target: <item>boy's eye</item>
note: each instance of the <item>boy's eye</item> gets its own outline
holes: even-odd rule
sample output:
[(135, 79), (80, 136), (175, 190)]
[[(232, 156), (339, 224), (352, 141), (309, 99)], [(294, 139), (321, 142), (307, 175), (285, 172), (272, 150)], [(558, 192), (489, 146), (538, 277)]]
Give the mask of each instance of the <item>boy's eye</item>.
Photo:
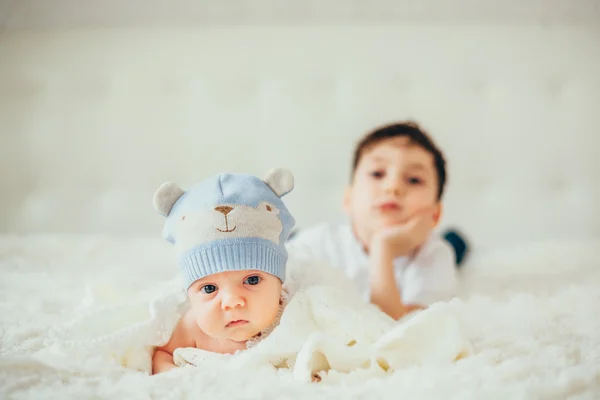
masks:
[(385, 175), (383, 171), (378, 170), (376, 171), (371, 172), (371, 176), (372, 176), (377, 179), (384, 177), (384, 175)]
[(409, 183), (412, 184), (419, 184), (423, 183), (423, 180), (421, 178), (417, 177), (412, 177), (410, 178), (409, 179)]
[(211, 284), (208, 284), (201, 287), (200, 291), (205, 293), (206, 294), (210, 294), (217, 290), (217, 288), (216, 286)]
[(250, 276), (243, 282), (246, 284), (252, 285), (256, 285), (261, 281), (261, 277), (259, 276)]

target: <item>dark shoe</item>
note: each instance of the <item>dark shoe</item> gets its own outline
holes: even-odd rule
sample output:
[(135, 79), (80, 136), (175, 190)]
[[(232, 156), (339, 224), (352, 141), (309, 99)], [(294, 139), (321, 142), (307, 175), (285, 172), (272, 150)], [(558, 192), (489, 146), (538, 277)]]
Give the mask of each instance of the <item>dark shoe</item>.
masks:
[(468, 253), (470, 249), (468, 244), (464, 238), (461, 233), (454, 229), (447, 229), (442, 235), (443, 238), (450, 243), (455, 252), (457, 268), (463, 264)]

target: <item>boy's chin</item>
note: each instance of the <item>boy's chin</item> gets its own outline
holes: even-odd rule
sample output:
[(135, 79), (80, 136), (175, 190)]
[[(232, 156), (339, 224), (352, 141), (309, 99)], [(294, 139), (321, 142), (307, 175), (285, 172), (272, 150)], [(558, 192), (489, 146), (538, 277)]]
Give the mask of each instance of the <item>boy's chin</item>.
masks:
[(374, 230), (383, 229), (401, 225), (407, 222), (407, 219), (405, 218), (398, 217), (394, 216), (391, 216), (387, 217), (380, 217), (378, 222), (376, 225)]

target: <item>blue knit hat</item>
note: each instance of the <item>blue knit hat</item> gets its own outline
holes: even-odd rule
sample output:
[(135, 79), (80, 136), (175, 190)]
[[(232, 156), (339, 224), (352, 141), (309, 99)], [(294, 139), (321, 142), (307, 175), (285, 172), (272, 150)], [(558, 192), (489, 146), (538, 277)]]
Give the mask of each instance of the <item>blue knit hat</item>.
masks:
[(264, 180), (251, 175), (223, 173), (205, 180), (185, 191), (172, 182), (166, 182), (159, 187), (154, 196), (154, 205), (157, 211), (166, 218), (162, 235), (175, 246), (187, 288), (195, 281), (204, 277), (218, 272), (240, 270), (259, 270), (274, 275), (284, 282), (287, 257), (285, 243), (296, 221), (280, 198), (293, 189), (294, 181), (292, 173), (284, 169), (276, 169), (269, 172)]

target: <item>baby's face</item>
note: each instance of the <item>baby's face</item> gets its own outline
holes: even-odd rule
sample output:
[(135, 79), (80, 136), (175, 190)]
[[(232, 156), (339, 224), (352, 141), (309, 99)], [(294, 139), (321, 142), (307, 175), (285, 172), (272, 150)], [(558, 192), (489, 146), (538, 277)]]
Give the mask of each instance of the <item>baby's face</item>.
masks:
[(403, 223), (414, 214), (428, 207), (432, 209), (432, 218), (437, 220), (441, 211), (441, 207), (437, 200), (438, 180), (434, 164), (434, 156), (420, 147), (410, 143), (406, 137), (385, 139), (364, 152), (356, 169), (352, 184), (348, 188), (345, 195), (345, 208), (351, 219), (357, 235), (364, 244), (368, 245), (374, 233), (381, 228)]
[(229, 271), (210, 275), (193, 283), (188, 290), (188, 294), (194, 314), (201, 330), (209, 336), (220, 339), (227, 339), (237, 341), (246, 341), (270, 326), (276, 318), (279, 309), (282, 287), (281, 281), (277, 277), (261, 271), (247, 270), (243, 271)]

